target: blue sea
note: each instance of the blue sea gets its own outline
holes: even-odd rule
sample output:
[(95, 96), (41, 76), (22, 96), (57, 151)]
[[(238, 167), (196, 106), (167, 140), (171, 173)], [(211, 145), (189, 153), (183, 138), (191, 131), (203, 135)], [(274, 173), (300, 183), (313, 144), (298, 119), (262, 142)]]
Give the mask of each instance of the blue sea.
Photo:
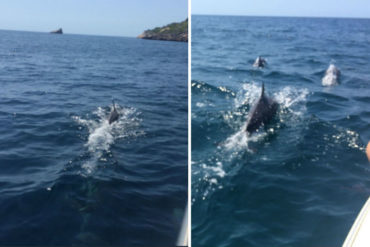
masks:
[[(187, 95), (187, 43), (155, 41), (132, 38), (76, 35), (55, 35), (46, 33), (7, 31), (0, 31), (0, 241), (0, 245), (69, 246), (170, 246), (176, 243), (187, 200), (187, 120), (188, 116)], [(118, 121), (109, 126), (107, 120), (112, 107), (113, 97), (120, 116)]]
[[(248, 17), (238, 16), (204, 16), (194, 15), (192, 19), (192, 178), (192, 246), (341, 246), (357, 215), (370, 194), (370, 166), (365, 154), (365, 147), (370, 139), (370, 19)], [(251, 107), (260, 95), (262, 82), (265, 86), (265, 93), (279, 102), (279, 110), (274, 119), (257, 133), (247, 137), (245, 133), (246, 121)], [(322, 79), (331, 62), (341, 71), (339, 85), (327, 87), (322, 86)], [(253, 68), (252, 64), (258, 55), (267, 59), (267, 66), (262, 69)]]

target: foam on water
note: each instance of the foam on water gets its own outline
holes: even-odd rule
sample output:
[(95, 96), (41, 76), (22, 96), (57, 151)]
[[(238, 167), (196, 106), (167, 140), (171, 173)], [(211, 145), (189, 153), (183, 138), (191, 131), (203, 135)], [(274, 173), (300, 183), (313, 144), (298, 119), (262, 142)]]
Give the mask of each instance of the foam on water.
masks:
[[(211, 171), (216, 175), (219, 177), (223, 178), (226, 174), (224, 170), (223, 171), (223, 166), (221, 162), (216, 162), (216, 166), (207, 166), (206, 164), (202, 164), (202, 168), (206, 169), (207, 170)], [(213, 183), (217, 183), (217, 180), (213, 180)]]
[(110, 150), (111, 146), (116, 140), (129, 137), (136, 137), (145, 133), (139, 130), (139, 126), (142, 120), (139, 118), (140, 114), (133, 108), (122, 107), (116, 104), (116, 108), (119, 114), (119, 120), (109, 125), (108, 119), (111, 109), (99, 107), (93, 112), (92, 116), (86, 115), (86, 119), (79, 116), (73, 116), (74, 120), (83, 127), (86, 127), (89, 133), (86, 144), (87, 150), (90, 158), (83, 163), (82, 166), (83, 170), (82, 175), (87, 175), (92, 173), (97, 166), (98, 162), (106, 162), (107, 160), (104, 156), (105, 153), (111, 157)]
[[(214, 191), (217, 189), (222, 189), (224, 185), (220, 184), (221, 179), (222, 179), (227, 175), (224, 169), (223, 164), (218, 158), (216, 158), (215, 163), (215, 165), (208, 165), (204, 163), (202, 163), (192, 162), (192, 166), (200, 166), (198, 167), (202, 169), (202, 176), (198, 179), (201, 181), (205, 182), (205, 184), (206, 188), (203, 189), (203, 193), (202, 200), (205, 200), (209, 194), (210, 191)], [(198, 172), (194, 172), (193, 175), (198, 174)], [(199, 193), (199, 189), (196, 189), (196, 192)], [(192, 202), (195, 202), (195, 199), (193, 198)]]
[[(273, 93), (267, 89), (267, 95), (272, 96), (278, 102), (280, 106), (287, 108), (292, 108), (296, 114), (302, 114), (305, 110), (305, 105), (299, 102), (306, 102), (308, 94), (309, 94), (309, 90), (305, 88), (298, 88), (287, 86), (277, 92)], [(236, 108), (246, 104), (253, 105), (260, 96), (261, 92), (261, 87), (262, 83), (257, 83), (253, 81), (250, 83), (246, 83), (242, 85), (242, 89), (237, 95), (235, 99), (235, 104)], [(296, 109), (297, 106), (300, 109)]]
[(197, 102), (196, 105), (197, 107), (201, 108), (205, 106), (205, 103), (199, 102)]
[(241, 106), (246, 104), (249, 105), (253, 104), (259, 97), (261, 93), (261, 83), (257, 83), (253, 81), (250, 83), (246, 83), (242, 85), (242, 89), (241, 91), (237, 93), (237, 97), (235, 98), (234, 103), (236, 107), (237, 108)]
[(246, 130), (246, 122), (238, 131), (229, 137), (227, 139), (224, 144), (223, 144), (226, 149), (226, 150), (230, 150), (238, 152), (238, 151), (245, 150), (250, 152), (252, 151), (249, 147), (249, 143), (252, 142), (258, 142), (258, 141), (263, 139), (267, 134), (267, 132), (262, 132), (262, 131), (254, 133), (253, 135), (247, 135)]

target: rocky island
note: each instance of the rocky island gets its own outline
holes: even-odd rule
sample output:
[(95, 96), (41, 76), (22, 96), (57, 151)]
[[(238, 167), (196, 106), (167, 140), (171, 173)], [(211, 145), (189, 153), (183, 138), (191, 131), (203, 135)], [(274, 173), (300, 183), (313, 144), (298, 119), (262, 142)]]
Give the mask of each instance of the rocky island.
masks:
[(62, 28), (60, 28), (54, 31), (49, 32), (51, 33), (56, 34), (63, 34), (63, 32)]
[(172, 23), (163, 27), (159, 27), (149, 30), (144, 31), (141, 35), (138, 36), (138, 38), (145, 39), (159, 40), (176, 41), (188, 42), (188, 18), (184, 21), (179, 23)]

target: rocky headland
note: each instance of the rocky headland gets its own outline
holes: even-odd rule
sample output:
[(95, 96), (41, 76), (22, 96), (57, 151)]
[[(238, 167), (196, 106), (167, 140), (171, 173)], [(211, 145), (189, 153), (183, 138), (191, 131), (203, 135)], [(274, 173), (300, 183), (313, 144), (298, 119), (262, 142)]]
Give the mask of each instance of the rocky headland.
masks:
[(179, 23), (172, 23), (163, 27), (159, 27), (149, 30), (144, 31), (141, 35), (138, 36), (138, 38), (145, 39), (160, 40), (175, 41), (188, 42), (188, 18), (184, 21)]

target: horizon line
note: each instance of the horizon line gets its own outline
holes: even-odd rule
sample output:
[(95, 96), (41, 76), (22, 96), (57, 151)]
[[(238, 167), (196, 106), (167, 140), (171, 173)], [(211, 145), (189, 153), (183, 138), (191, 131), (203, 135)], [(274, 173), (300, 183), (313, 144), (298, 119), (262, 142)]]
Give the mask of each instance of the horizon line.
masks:
[[(68, 33), (70, 32), (65, 33), (63, 29), (63, 34), (60, 35), (76, 35), (93, 36), (99, 36), (110, 37), (133, 38), (137, 38), (137, 36), (124, 36), (116, 35), (110, 34), (112, 35), (106, 34), (91, 34), (73, 33)], [(0, 31), (7, 31), (24, 32), (29, 32), (40, 33), (51, 34), (51, 32), (49, 31), (42, 31), (26, 30), (22, 30), (8, 29), (4, 29), (0, 27)]]
[[(84, 33), (86, 34), (78, 33), (65, 33), (63, 29), (63, 34), (81, 35), (94, 36), (114, 37), (119, 37), (132, 38), (136, 38), (141, 34), (146, 31), (149, 30), (159, 27), (163, 27), (174, 23), (180, 23), (187, 20), (189, 17), (188, 15), (185, 19), (177, 21), (173, 21), (167, 24), (165, 24), (162, 26), (158, 26), (145, 30), (138, 34), (134, 36), (129, 36), (110, 34), (92, 34)], [(9, 29), (5, 29), (0, 27), (0, 30), (7, 31), (11, 31), (28, 32), (45, 33), (49, 33), (52, 31), (44, 31), (26, 30), (21, 30)], [(60, 27), (60, 28), (64, 29), (61, 27)]]
[(250, 15), (232, 14), (205, 14), (193, 13), (190, 15), (194, 16), (196, 15), (213, 16), (229, 16), (248, 17), (271, 17), (290, 18), (315, 18), (334, 19), (370, 19), (370, 17), (354, 17), (336, 16), (297, 16), (279, 15)]

